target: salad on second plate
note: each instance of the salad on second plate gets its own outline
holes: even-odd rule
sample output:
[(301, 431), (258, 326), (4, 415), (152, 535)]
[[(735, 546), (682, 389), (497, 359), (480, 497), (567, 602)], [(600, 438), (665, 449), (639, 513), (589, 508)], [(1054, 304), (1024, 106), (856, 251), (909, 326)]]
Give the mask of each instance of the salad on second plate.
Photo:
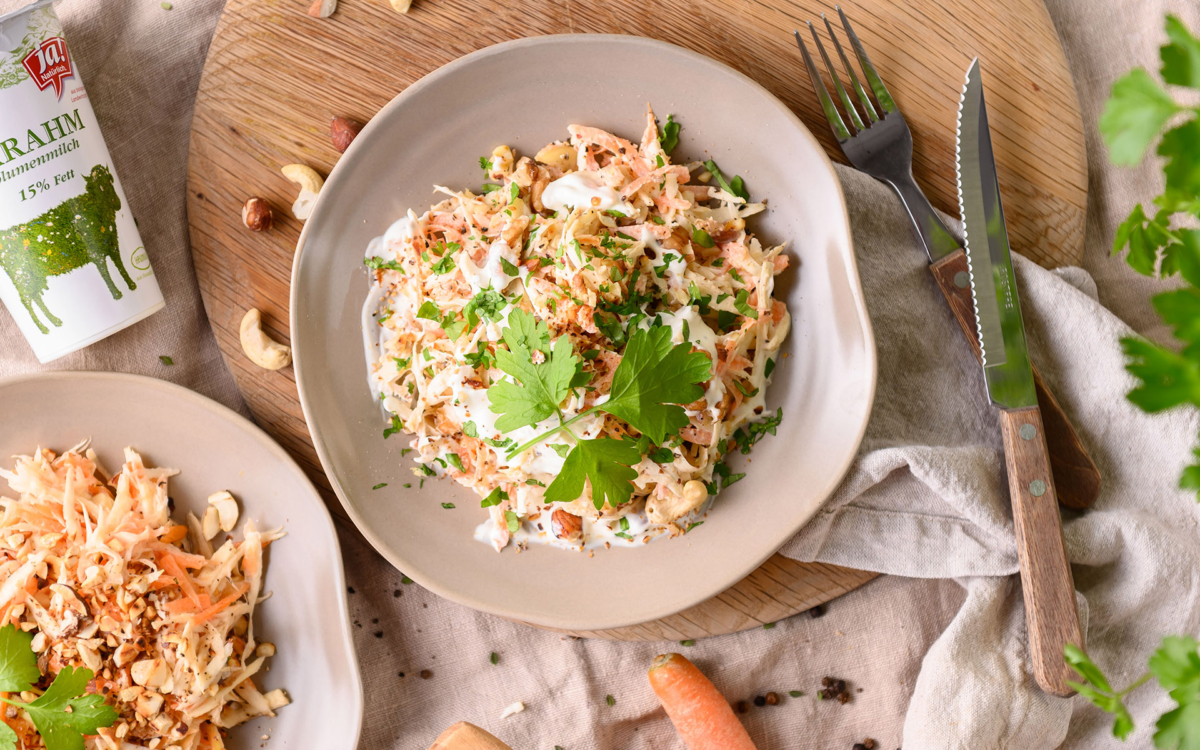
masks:
[(775, 279), (790, 263), (783, 246), (765, 247), (747, 229), (745, 219), (766, 209), (765, 201), (753, 203), (741, 177), (727, 178), (712, 161), (672, 164), (680, 126), (669, 117), (661, 129), (650, 108), (640, 145), (594, 127), (569, 125), (569, 140), (547, 144), (531, 160), (502, 145), (479, 161), (487, 181), (480, 192), (435, 187), (447, 197), (418, 217), (412, 210), (366, 249), (372, 287), (364, 308), (364, 333), (371, 387), (388, 415), (384, 437), (406, 432), (418, 477), (447, 476), (475, 491), (490, 516), (476, 534), (497, 548), (539, 541), (578, 550), (683, 534), (700, 523), (710, 497), (739, 478), (720, 459), (735, 447), (744, 451), (778, 424), (782, 414), (765, 409), (765, 393), (791, 323), (785, 303), (773, 297)]

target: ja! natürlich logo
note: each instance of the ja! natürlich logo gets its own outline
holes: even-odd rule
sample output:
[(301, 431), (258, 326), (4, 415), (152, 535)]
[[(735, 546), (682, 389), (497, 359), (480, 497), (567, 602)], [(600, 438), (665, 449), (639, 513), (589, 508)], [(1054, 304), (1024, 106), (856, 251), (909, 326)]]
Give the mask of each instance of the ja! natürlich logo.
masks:
[(65, 41), (62, 37), (52, 37), (44, 41), (23, 59), (23, 65), (30, 77), (41, 91), (52, 85), (57, 98), (61, 98), (63, 87), (63, 80), (73, 76), (73, 70)]

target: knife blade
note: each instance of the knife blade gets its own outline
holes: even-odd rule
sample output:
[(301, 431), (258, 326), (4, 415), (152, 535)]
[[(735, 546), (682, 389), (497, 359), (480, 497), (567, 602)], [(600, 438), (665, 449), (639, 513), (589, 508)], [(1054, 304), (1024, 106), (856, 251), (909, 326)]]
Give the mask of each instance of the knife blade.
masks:
[(1074, 692), (1066, 682), (1076, 677), (1062, 656), (1065, 644), (1083, 645), (1076, 604), (1072, 575), (1066, 556), (1053, 478), (1026, 340), (997, 176), (978, 58), (967, 71), (958, 113), (956, 169), (972, 300), (976, 319), (988, 399), (999, 408), (1034, 678), (1046, 692), (1066, 697)]

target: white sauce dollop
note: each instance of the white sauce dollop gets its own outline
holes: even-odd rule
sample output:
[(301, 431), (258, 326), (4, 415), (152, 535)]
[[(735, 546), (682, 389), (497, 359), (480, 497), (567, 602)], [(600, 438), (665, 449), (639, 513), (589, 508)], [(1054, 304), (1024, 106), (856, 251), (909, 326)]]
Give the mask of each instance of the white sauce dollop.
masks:
[(631, 204), (623, 200), (618, 192), (604, 184), (602, 179), (597, 173), (589, 171), (578, 171), (566, 175), (548, 184), (544, 190), (541, 199), (544, 206), (553, 211), (563, 211), (572, 208), (604, 210), (615, 210), (628, 216), (633, 214), (635, 210)]
[(480, 266), (476, 266), (465, 250), (459, 253), (460, 265), (463, 276), (470, 285), (474, 295), (489, 287), (497, 291), (503, 291), (511, 281), (519, 277), (505, 272), (501, 260), (505, 260), (516, 268), (519, 262), (518, 254), (502, 238), (492, 243), (488, 251), (488, 255)]

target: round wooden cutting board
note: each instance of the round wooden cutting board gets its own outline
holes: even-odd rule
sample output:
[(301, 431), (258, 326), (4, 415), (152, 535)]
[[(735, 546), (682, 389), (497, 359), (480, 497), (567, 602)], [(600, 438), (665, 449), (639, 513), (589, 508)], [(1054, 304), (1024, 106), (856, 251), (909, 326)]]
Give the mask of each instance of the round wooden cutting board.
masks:
[[(327, 130), (333, 114), (365, 122), (397, 93), (430, 71), (476, 49), (521, 36), (574, 32), (628, 33), (663, 39), (721, 60), (761, 83), (801, 116), (836, 161), (843, 161), (820, 109), (790, 33), (834, 7), (814, 0), (505, 0), (416, 0), (406, 16), (395, 12), (386, 0), (342, 0), (331, 18), (308, 17), (308, 0), (229, 0), (215, 33), (197, 95), (189, 152), (188, 205), (193, 254), (206, 309), (225, 357), (257, 422), (298, 458), (322, 492), (336, 517), (350, 524), (321, 469), (299, 403), (292, 368), (269, 372), (255, 367), (241, 352), (237, 327), (247, 308), (258, 307), (272, 336), (286, 342), (290, 270), (301, 225), (289, 212), (297, 190), (280, 175), (281, 165), (303, 161), (326, 175), (338, 159)], [(1086, 159), (1078, 102), (1059, 41), (1042, 0), (855, 0), (843, 6), (914, 132), (914, 174), (937, 207), (955, 215), (954, 118), (964, 73), (972, 57), (981, 56), (988, 70), (989, 111), (1006, 211), (1015, 248), (1046, 266), (1077, 263), (1081, 259), (1086, 205)], [(776, 555), (751, 575), (719, 596), (676, 615), (639, 626), (579, 635), (635, 640), (678, 640), (745, 630), (806, 610), (870, 581), (876, 574), (827, 565), (801, 563)], [(264, 197), (275, 206), (276, 225), (270, 232), (252, 233), (241, 224), (241, 205), (250, 196)]]

